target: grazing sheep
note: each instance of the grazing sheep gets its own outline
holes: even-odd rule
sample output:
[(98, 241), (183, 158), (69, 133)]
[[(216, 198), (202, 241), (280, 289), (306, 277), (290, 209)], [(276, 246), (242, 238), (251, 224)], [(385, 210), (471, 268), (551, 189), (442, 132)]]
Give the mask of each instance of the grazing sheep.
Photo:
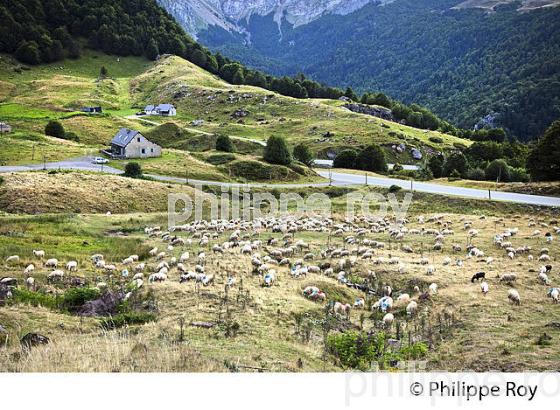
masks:
[(130, 257), (127, 258), (122, 261), (122, 264), (126, 266), (129, 265), (133, 264), (134, 263), (134, 259)]
[(150, 283), (159, 282), (163, 282), (167, 280), (167, 274), (163, 272), (156, 272), (158, 273), (154, 273), (149, 276), (148, 281)]
[(353, 307), (357, 309), (363, 309), (365, 306), (365, 300), (362, 298), (356, 298), (354, 302)]
[(8, 257), (7, 257), (5, 261), (7, 265), (8, 264), (15, 264), (19, 263), (20, 259), (18, 255), (13, 255)]
[(310, 300), (317, 301), (324, 301), (326, 298), (326, 294), (318, 288), (314, 286), (308, 286), (302, 292), (304, 297)]
[(481, 291), (485, 297), (488, 292), (489, 290), (489, 286), (487, 282), (485, 281), (484, 280), (481, 284)]
[(406, 293), (399, 295), (397, 298), (397, 304), (404, 305), (404, 304), (408, 304), (410, 300), (410, 295), (407, 293)]
[(45, 267), (50, 268), (55, 268), (55, 270), (58, 266), (58, 260), (54, 258), (50, 259), (49, 258), (45, 264)]
[(34, 290), (35, 288), (35, 279), (32, 277), (30, 277), (26, 279), (26, 285), (28, 290)]
[(378, 309), (382, 312), (387, 312), (387, 311), (392, 309), (393, 305), (393, 299), (389, 296), (384, 296), (375, 303), (372, 307), (372, 309)]
[(550, 283), (550, 281), (547, 274), (543, 272), (540, 272), (538, 275), (538, 280), (543, 284), (548, 286)]
[(69, 261), (66, 265), (66, 270), (73, 272), (77, 271), (78, 264), (77, 261)]
[(42, 259), (45, 257), (45, 251), (43, 250), (33, 250), (33, 254), (35, 258)]
[(438, 289), (438, 285), (436, 283), (432, 283), (431, 285), (430, 283), (429, 290), (430, 294), (433, 295), (437, 294)]
[(416, 301), (410, 301), (407, 306), (406, 309), (407, 316), (414, 316), (416, 313), (418, 309), (418, 305)]
[(384, 286), (382, 290), (382, 294), (385, 296), (392, 296), (392, 292), (393, 292), (391, 287), (387, 285), (385, 286)]
[(447, 257), (445, 257), (442, 263), (445, 266), (450, 265), (452, 261), (451, 262), (451, 258)]
[(426, 275), (427, 274), (428, 275), (432, 275), (434, 274), (436, 270), (435, 266), (431, 265), (427, 267)]
[(184, 263), (187, 261), (188, 261), (190, 254), (189, 256), (189, 252), (184, 252), (180, 257), (179, 262)]
[(499, 281), (502, 282), (509, 284), (510, 284), (516, 281), (517, 277), (517, 274), (513, 273), (510, 273), (500, 276)]
[(394, 315), (391, 313), (387, 313), (383, 318), (383, 326), (388, 329), (391, 327), (394, 320)]
[(560, 299), (560, 289), (556, 288), (552, 288), (547, 292), (547, 296), (551, 298), (553, 302), (554, 303), (558, 303)]
[(157, 261), (162, 260), (166, 255), (166, 253), (165, 252), (161, 252), (157, 254), (155, 258), (156, 260)]
[(350, 318), (350, 314), (351, 306), (348, 304), (344, 304), (340, 302), (335, 302), (333, 306), (332, 310), (334, 314), (342, 316), (348, 319)]
[(417, 286), (414, 286), (413, 291), (414, 289), (414, 293), (418, 294), (420, 293), (420, 289), (419, 286), (415, 285)]
[(104, 256), (100, 254), (94, 254), (96, 255), (92, 255), (90, 259), (94, 265), (98, 263), (99, 261), (103, 261), (104, 260)]
[(275, 271), (273, 270), (271, 270), (267, 272), (263, 278), (263, 286), (268, 287), (270, 287), (274, 285), (275, 279)]
[(510, 289), (508, 292), (508, 299), (513, 303), (517, 305), (520, 305), (520, 296), (518, 291), (514, 289)]
[(35, 266), (32, 264), (31, 264), (27, 266), (24, 271), (24, 275), (28, 275), (35, 270)]
[(485, 272), (478, 272), (474, 274), (471, 279), (471, 283), (474, 283), (474, 281), (477, 281), (481, 279), (485, 279)]
[(47, 279), (48, 282), (60, 281), (61, 280), (64, 278), (64, 272), (61, 270), (55, 270), (48, 274)]
[(541, 261), (550, 261), (550, 256), (547, 254), (543, 254), (539, 256), (538, 260)]
[(146, 265), (145, 263), (141, 263), (139, 264), (134, 267), (134, 271), (137, 272), (143, 272), (145, 269)]

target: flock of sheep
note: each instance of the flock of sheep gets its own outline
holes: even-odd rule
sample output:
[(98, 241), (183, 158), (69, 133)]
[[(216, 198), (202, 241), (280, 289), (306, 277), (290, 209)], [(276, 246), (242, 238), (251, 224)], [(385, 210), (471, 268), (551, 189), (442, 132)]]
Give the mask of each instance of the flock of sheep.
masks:
[[(349, 319), (351, 309), (364, 309), (368, 305), (365, 300), (371, 300), (371, 309), (383, 312), (382, 326), (391, 327), (395, 317), (392, 311), (397, 307), (403, 307), (408, 318), (417, 315), (420, 304), (438, 294), (438, 280), (430, 280), (442, 266), (464, 275), (466, 285), (480, 281), (480, 290), (484, 296), (489, 293), (491, 281), (483, 270), (464, 272), (467, 265), (500, 266), (501, 262), (524, 258), (535, 266), (528, 271), (535, 273), (535, 279), (545, 287), (543, 293), (556, 304), (560, 298), (560, 289), (552, 286), (551, 274), (553, 257), (547, 247), (534, 248), (528, 244), (515, 247), (511, 240), (520, 234), (519, 228), (508, 228), (493, 237), (494, 251), (477, 245), (480, 235), (479, 230), (474, 228), (477, 222), (463, 217), (457, 223), (442, 215), (428, 216), (420, 216), (414, 221), (362, 216), (340, 221), (329, 218), (276, 218), (271, 216), (252, 221), (230, 220), (196, 221), (164, 231), (159, 227), (145, 227), (145, 233), (154, 247), (141, 262), (138, 255), (132, 255), (117, 263), (107, 262), (102, 254), (91, 255), (91, 268), (97, 272), (96, 286), (101, 289), (107, 288), (107, 277), (119, 276), (129, 283), (127, 298), (134, 291), (143, 287), (146, 278), (150, 286), (169, 280), (176, 280), (180, 283), (193, 281), (198, 286), (213, 286), (217, 274), (225, 276), (226, 287), (233, 287), (241, 274), (256, 276), (264, 288), (275, 286), (280, 273), (293, 280), (304, 277), (308, 280), (330, 278), (341, 286), (352, 288), (362, 293), (362, 297), (357, 297), (352, 305), (341, 300), (334, 300), (319, 286), (310, 285), (303, 288), (300, 296), (318, 303), (327, 302), (333, 313)], [(26, 285), (30, 290), (36, 290), (38, 285), (33, 275), (40, 262), (47, 271), (46, 280), (50, 283), (64, 282), (68, 274), (78, 274), (78, 261), (69, 261), (62, 265), (56, 258), (48, 258), (44, 250), (33, 250), (32, 254), (36, 261), (26, 266), (23, 272)], [(520, 274), (513, 272), (503, 272), (497, 276), (494, 287), (507, 289), (507, 299), (515, 305), (521, 305), (522, 295), (515, 287)], [(225, 261), (234, 257), (247, 259), (248, 272), (241, 272), (226, 268), (225, 272), (217, 272), (206, 263), (210, 257)], [(418, 285), (408, 289), (392, 290), (391, 275), (414, 274), (428, 285), (423, 289)], [(524, 236), (529, 244), (532, 237), (551, 243), (560, 232), (560, 228), (541, 223), (541, 227), (551, 229), (544, 236), (538, 229)], [(309, 243), (295, 236), (313, 237), (314, 232), (327, 238), (327, 243), (319, 244), (314, 240)], [(17, 286), (17, 279), (10, 277), (0, 279), (0, 286)], [(462, 245), (453, 240), (457, 230), (463, 231), (467, 242)], [(4, 260), (7, 266), (19, 265), (21, 257), (14, 255)], [(435, 255), (448, 249), (450, 253), (437, 264)], [(528, 227), (536, 227), (537, 222), (531, 221)], [(485, 256), (490, 252), (499, 256)], [(384, 241), (370, 239), (383, 237)], [(415, 222), (417, 227), (407, 227)], [(377, 272), (384, 272), (382, 278)], [(380, 279), (385, 285), (379, 286)]]

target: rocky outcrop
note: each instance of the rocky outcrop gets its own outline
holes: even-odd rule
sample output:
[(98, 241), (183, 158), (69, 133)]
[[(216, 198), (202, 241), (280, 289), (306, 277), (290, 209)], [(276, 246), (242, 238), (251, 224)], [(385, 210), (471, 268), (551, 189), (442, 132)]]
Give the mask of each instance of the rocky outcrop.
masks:
[(395, 121), (394, 117), (391, 110), (387, 108), (378, 106), (372, 106), (361, 104), (353, 103), (349, 103), (342, 106), (353, 112), (364, 114), (380, 118), (391, 121)]
[[(217, 26), (229, 32), (241, 34), (249, 38), (248, 34), (243, 26), (244, 22), (254, 15), (266, 16), (272, 14), (275, 21), (278, 25), (279, 31), (284, 20), (295, 27), (307, 24), (326, 14), (346, 15), (360, 9), (374, 0), (156, 0), (160, 5), (167, 9), (188, 32), (196, 38), (197, 33), (211, 26)], [(388, 3), (395, 0), (376, 0), (377, 2)]]

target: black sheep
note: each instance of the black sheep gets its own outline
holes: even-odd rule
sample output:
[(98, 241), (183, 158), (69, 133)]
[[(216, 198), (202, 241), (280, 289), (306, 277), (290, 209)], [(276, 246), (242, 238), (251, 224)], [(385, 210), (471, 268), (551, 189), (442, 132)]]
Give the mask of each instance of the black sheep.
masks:
[(547, 273), (549, 273), (552, 269), (552, 265), (547, 265), (545, 266), (546, 272)]
[(485, 279), (485, 272), (479, 272), (475, 274), (474, 274), (471, 279), (471, 283), (474, 283), (475, 279), (477, 281), (481, 279)]

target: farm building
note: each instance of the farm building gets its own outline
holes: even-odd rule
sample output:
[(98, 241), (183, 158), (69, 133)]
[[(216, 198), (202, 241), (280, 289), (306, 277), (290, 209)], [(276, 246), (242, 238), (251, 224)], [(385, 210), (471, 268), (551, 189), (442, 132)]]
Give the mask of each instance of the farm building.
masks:
[(0, 122), (0, 133), (8, 133), (12, 131), (12, 130), (11, 126), (6, 123), (2, 122)]
[(138, 131), (122, 128), (119, 131), (112, 140), (110, 153), (113, 158), (142, 158), (157, 157), (161, 156), (162, 148), (158, 145), (151, 142), (147, 139)]
[(102, 107), (98, 106), (94, 106), (96, 107), (83, 107), (81, 111), (87, 113), (95, 114), (100, 113), (102, 113)]
[(154, 105), (147, 105), (144, 110), (147, 116), (148, 115), (174, 116), (177, 116), (176, 109), (173, 104), (160, 104), (156, 106)]

